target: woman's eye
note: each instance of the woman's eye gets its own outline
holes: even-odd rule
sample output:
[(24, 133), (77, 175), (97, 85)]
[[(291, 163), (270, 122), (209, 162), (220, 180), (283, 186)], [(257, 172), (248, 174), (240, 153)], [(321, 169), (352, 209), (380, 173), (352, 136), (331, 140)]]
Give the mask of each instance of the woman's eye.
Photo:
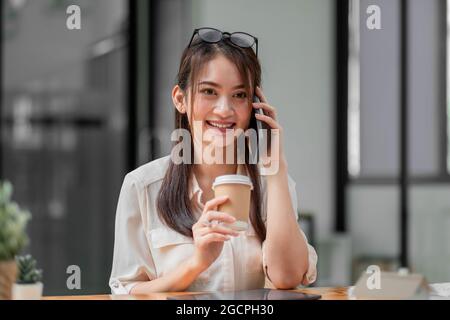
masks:
[(247, 94), (245, 92), (241, 92), (234, 95), (238, 98), (243, 99), (247, 98)]
[(201, 92), (207, 95), (213, 95), (215, 93), (213, 89), (203, 89)]

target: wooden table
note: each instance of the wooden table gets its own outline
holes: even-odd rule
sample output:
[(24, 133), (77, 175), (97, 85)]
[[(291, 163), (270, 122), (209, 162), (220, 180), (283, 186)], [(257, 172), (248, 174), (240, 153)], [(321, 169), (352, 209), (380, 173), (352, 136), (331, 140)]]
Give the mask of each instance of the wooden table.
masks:
[[(51, 296), (41, 298), (44, 300), (166, 300), (170, 296), (183, 295), (187, 294), (191, 294), (193, 292), (172, 292), (168, 293), (154, 293), (146, 295), (95, 295), (73, 296)], [(348, 287), (325, 287), (317, 288), (308, 288), (296, 290), (291, 290), (294, 291), (315, 294), (319, 294), (322, 296), (321, 300), (350, 300), (347, 293)]]

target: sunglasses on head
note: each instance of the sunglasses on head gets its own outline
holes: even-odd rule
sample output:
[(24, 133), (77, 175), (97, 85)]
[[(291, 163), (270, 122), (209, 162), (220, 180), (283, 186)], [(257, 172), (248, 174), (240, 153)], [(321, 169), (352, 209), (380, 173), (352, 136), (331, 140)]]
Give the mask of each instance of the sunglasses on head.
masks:
[(227, 32), (223, 32), (217, 29), (205, 27), (206, 28), (199, 28), (194, 30), (193, 34), (189, 43), (188, 47), (191, 47), (193, 41), (196, 35), (204, 42), (209, 43), (217, 43), (226, 39), (230, 41), (230, 43), (241, 48), (252, 48), (255, 44), (255, 53), (258, 57), (258, 39), (250, 34), (243, 32), (235, 32), (231, 33)]

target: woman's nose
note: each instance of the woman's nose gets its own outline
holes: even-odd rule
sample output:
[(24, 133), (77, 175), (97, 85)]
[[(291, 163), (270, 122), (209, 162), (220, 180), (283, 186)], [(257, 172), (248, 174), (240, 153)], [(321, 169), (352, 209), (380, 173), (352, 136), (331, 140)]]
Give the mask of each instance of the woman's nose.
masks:
[(222, 116), (228, 116), (232, 114), (234, 110), (230, 102), (226, 97), (223, 97), (219, 99), (215, 105), (214, 112)]

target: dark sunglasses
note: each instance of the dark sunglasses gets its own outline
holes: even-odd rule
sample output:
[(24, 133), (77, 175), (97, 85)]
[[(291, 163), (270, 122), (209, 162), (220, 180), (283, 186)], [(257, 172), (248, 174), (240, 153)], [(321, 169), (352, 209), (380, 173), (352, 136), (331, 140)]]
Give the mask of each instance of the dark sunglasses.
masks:
[(217, 43), (227, 38), (232, 44), (241, 48), (252, 48), (254, 44), (256, 48), (255, 51), (257, 57), (258, 55), (258, 39), (250, 34), (243, 32), (235, 32), (231, 33), (227, 32), (223, 32), (217, 29), (204, 27), (206, 28), (199, 28), (194, 30), (193, 34), (189, 43), (188, 47), (191, 47), (192, 41), (197, 34), (201, 40), (208, 43)]

